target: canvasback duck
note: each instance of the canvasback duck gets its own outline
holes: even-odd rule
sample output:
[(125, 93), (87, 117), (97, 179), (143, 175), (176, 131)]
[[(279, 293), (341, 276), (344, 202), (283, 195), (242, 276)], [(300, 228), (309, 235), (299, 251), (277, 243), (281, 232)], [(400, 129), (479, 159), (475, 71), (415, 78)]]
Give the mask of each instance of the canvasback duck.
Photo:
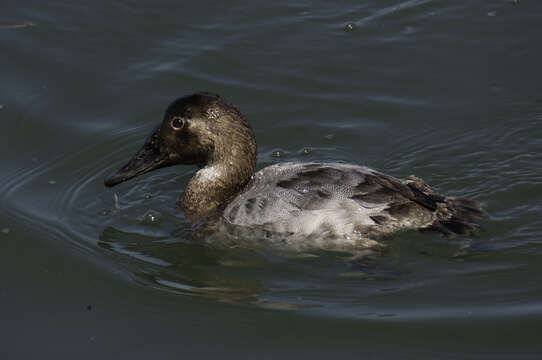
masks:
[(217, 216), (223, 223), (246, 229), (259, 229), (293, 239), (332, 239), (336, 242), (348, 242), (362, 246), (374, 245), (374, 239), (403, 229), (435, 230), (446, 235), (470, 233), (478, 227), (473, 221), (484, 214), (479, 203), (467, 199), (441, 195), (414, 175), (401, 180), (367, 167), (337, 163), (281, 163), (266, 167), (255, 173), (257, 146), (252, 128), (241, 112), (234, 106), (225, 102), (217, 95), (202, 92), (178, 98), (166, 110), (161, 124), (154, 129), (142, 147), (128, 163), (105, 180), (105, 185), (110, 187), (137, 176), (163, 167), (182, 164), (197, 165), (200, 169), (188, 183), (180, 199), (180, 206), (190, 220), (196, 221)]

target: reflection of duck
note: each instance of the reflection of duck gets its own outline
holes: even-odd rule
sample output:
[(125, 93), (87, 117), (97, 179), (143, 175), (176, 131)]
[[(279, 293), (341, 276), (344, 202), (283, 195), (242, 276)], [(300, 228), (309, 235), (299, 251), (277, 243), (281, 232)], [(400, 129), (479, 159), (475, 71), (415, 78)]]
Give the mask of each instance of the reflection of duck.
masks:
[(180, 164), (196, 164), (201, 168), (189, 182), (180, 200), (180, 205), (190, 219), (197, 220), (222, 211), (222, 218), (228, 223), (288, 235), (298, 235), (309, 238), (324, 236), (348, 242), (370, 238), (404, 229), (433, 229), (448, 235), (455, 233), (466, 234), (477, 228), (473, 220), (483, 214), (479, 204), (471, 200), (441, 195), (417, 178), (398, 179), (366, 167), (334, 163), (283, 163), (269, 166), (253, 174), (256, 163), (257, 147), (251, 127), (242, 114), (233, 106), (225, 103), (217, 96), (206, 92), (179, 98), (167, 108), (162, 123), (156, 127), (139, 152), (123, 167), (105, 181), (105, 186), (112, 186), (139, 175), (163, 167)]

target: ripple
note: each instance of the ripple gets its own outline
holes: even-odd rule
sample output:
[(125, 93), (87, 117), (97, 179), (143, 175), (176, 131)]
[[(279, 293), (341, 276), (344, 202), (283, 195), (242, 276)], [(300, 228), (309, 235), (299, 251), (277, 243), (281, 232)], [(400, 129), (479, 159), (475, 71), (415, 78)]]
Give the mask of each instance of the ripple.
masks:
[(432, 2), (432, 0), (407, 0), (391, 6), (379, 9), (372, 14), (361, 19), (353, 23), (354, 26), (360, 27), (365, 25), (376, 20), (387, 16), (394, 15), (402, 11), (413, 8), (421, 6), (426, 4)]
[[(109, 135), (100, 142), (75, 153), (21, 169), (1, 181), (0, 188), (9, 204), (10, 216), (20, 218), (81, 250), (91, 258), (104, 258), (128, 279), (159, 290), (229, 302), (250, 304), (278, 309), (291, 309), (350, 317), (373, 318), (382, 321), (400, 321), (413, 318), (422, 319), (446, 316), (455, 317), (468, 313), (472, 316), (484, 317), (505, 312), (501, 307), (469, 307), (473, 300), (471, 295), (450, 300), (439, 294), (443, 286), (450, 288), (464, 286), (464, 276), (480, 278), (489, 272), (496, 274), (519, 270), (513, 265), (494, 266), (491, 261), (475, 255), (481, 251), (490, 259), (501, 251), (521, 248), (521, 244), (537, 235), (539, 207), (530, 206), (521, 210), (522, 214), (532, 212), (533, 222), (517, 226), (496, 227), (483, 237), (496, 240), (508, 228), (507, 241), (498, 242), (482, 250), (474, 240), (458, 253), (458, 244), (416, 234), (399, 235), (388, 240), (391, 249), (383, 257), (352, 263), (345, 261), (345, 254), (311, 252), (303, 254), (285, 254), (269, 250), (219, 246), (203, 236), (177, 209), (177, 196), (195, 170), (179, 167), (152, 173), (120, 186), (113, 191), (103, 187), (103, 179), (127, 160), (145, 136), (148, 129), (137, 127)], [(435, 159), (454, 156), (448, 152), (457, 152), (453, 137), (443, 144), (430, 144), (424, 148), (429, 132), (419, 143), (410, 141), (407, 150), (388, 160), (388, 164), (402, 164), (398, 169), (417, 165), (420, 159), (431, 167), (439, 166)], [(330, 149), (313, 147), (310, 152), (272, 150), (264, 151), (263, 158), (272, 163), (278, 151), (290, 161), (299, 161), (316, 151), (326, 151)], [(406, 297), (426, 301), (427, 294), (431, 294), (433, 305), (422, 311), (415, 311), (409, 306), (397, 307), (396, 299)], [(518, 207), (495, 212), (494, 219), (502, 223), (517, 221)], [(503, 163), (516, 164), (523, 161), (529, 164), (538, 160), (537, 153), (517, 154)], [(489, 170), (484, 169), (472, 175), (470, 194), (481, 197), (476, 177)], [(503, 189), (501, 180), (501, 192), (525, 189), (531, 182), (517, 182)], [(484, 151), (463, 155), (471, 161), (488, 156)], [(522, 314), (540, 310), (536, 304), (530, 304)], [(450, 180), (439, 183), (441, 187), (452, 186)], [(437, 155), (427, 162), (427, 154)], [(477, 142), (483, 134), (471, 138)], [(519, 308), (508, 309), (516, 314)], [(501, 194), (492, 190), (491, 196)], [(427, 274), (427, 268), (435, 269)]]
[[(91, 258), (101, 258), (131, 281), (161, 291), (279, 309), (290, 309), (388, 322), (410, 319), (462, 318), (541, 314), (540, 305), (534, 292), (541, 248), (541, 223), (539, 218), (542, 189), (540, 115), (518, 119), (498, 114), (496, 119), (478, 119), (416, 122), (413, 116), (406, 125), (388, 120), (406, 111), (447, 110), (434, 98), (432, 87), (450, 78), (429, 83), (423, 70), (409, 66), (410, 55), (424, 56), (418, 47), (430, 43), (427, 54), (432, 55), (444, 45), (473, 44), (477, 47), (494, 39), (474, 36), (467, 40), (453, 17), (435, 19), (453, 23), (450, 32), (444, 27), (429, 27), (428, 19), (457, 7), (468, 8), (465, 4), (448, 5), (428, 0), (398, 0), (385, 2), (366, 2), (352, 6), (292, 4), (272, 14), (247, 13), (239, 6), (225, 19), (223, 14), (207, 14), (213, 21), (197, 22), (187, 28), (178, 28), (173, 18), (159, 37), (141, 33), (132, 55), (116, 64), (112, 83), (105, 86), (109, 96), (117, 95), (124, 88), (155, 84), (177, 92), (179, 85), (227, 89), (228, 95), (255, 99), (251, 114), (261, 116), (276, 137), (263, 141), (258, 167), (282, 161), (305, 161), (320, 160), (364, 163), (364, 153), (374, 147), (373, 164), (385, 171), (400, 176), (415, 173), (445, 193), (481, 200), (490, 215), (482, 224), (485, 230), (468, 239), (449, 240), (407, 232), (384, 240), (390, 249), (379, 257), (350, 262), (347, 254), (315, 252), (288, 254), (264, 248), (245, 248), (226, 242), (218, 245), (199, 228), (187, 221), (177, 207), (177, 196), (196, 169), (179, 167), (148, 174), (111, 190), (103, 188), (104, 177), (121, 166), (132, 154), (149, 130), (139, 126), (103, 135), (114, 127), (114, 121), (86, 122), (75, 127), (82, 134), (100, 140), (82, 150), (53, 159), (43, 158), (29, 163), (0, 182), (9, 217), (21, 219)], [(532, 99), (506, 98), (507, 88), (491, 85), (492, 94), (508, 106), (523, 106), (532, 113)], [(13, 235), (12, 225), (2, 224), (1, 237)], [(404, 41), (391, 51), (381, 52), (389, 41)], [(391, 146), (378, 146), (385, 137), (395, 138)], [(295, 132), (304, 135), (285, 144), (285, 139)], [(123, 28), (124, 37), (134, 35)], [(492, 24), (505, 16), (491, 18)], [(517, 107), (510, 113), (519, 116)]]

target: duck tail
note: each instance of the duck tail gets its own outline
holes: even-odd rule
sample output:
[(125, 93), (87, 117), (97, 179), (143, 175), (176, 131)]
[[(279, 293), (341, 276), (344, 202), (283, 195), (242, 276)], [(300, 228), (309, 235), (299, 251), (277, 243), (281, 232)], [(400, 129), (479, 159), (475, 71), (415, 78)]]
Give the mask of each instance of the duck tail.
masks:
[(436, 231), (448, 237), (452, 237), (455, 235), (468, 235), (479, 229), (479, 225), (474, 221), (486, 215), (479, 202), (461, 197), (445, 196), (437, 192), (422, 181), (421, 179), (412, 176), (407, 178), (412, 181), (409, 183), (422, 191), (436, 204), (436, 220), (424, 228), (420, 229), (422, 231)]
[(479, 202), (463, 198), (455, 197), (444, 197), (443, 202), (437, 203), (437, 219), (427, 227), (421, 230), (436, 231), (448, 237), (452, 237), (455, 235), (468, 235), (479, 229), (479, 225), (474, 221), (486, 215)]

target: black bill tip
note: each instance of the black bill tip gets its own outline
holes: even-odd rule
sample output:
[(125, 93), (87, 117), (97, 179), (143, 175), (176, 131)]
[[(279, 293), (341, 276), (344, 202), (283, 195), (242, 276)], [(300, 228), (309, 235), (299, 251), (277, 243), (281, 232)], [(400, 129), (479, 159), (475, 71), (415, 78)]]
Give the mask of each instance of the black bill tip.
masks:
[(104, 185), (107, 187), (112, 187), (124, 181), (124, 178), (117, 173), (114, 173), (107, 177), (104, 181)]
[(107, 177), (104, 181), (104, 185), (107, 187), (112, 187), (137, 176), (163, 167), (173, 165), (168, 156), (157, 144), (159, 143), (159, 127), (157, 127), (136, 154), (121, 168), (116, 172)]

